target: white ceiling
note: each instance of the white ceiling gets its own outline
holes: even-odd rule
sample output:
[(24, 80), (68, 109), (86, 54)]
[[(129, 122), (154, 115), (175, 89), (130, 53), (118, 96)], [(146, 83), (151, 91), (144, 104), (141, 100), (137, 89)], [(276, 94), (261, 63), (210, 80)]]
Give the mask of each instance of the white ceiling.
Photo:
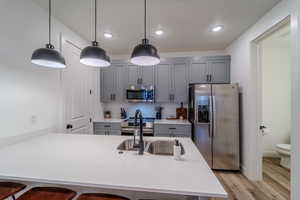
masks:
[[(281, 0), (148, 0), (148, 34), (151, 43), (156, 45), (160, 52), (224, 50), (230, 43), (280, 1)], [(99, 13), (98, 17), (100, 23), (98, 27), (100, 33), (98, 34), (101, 46), (105, 48), (110, 54), (129, 54), (137, 43), (138, 44), (143, 37), (143, 0), (99, 0)], [(93, 0), (53, 0), (53, 5), (54, 15), (66, 25), (83, 37), (88, 40), (92, 40), (93, 29), (92, 25), (93, 7)], [(224, 30), (217, 33), (212, 33), (211, 28), (215, 25), (224, 25)], [(47, 0), (32, 0), (45, 9), (47, 9)], [(113, 39), (106, 39), (102, 36), (105, 31), (113, 34)], [(158, 29), (161, 29), (166, 33), (162, 36), (158, 37), (153, 33)]]

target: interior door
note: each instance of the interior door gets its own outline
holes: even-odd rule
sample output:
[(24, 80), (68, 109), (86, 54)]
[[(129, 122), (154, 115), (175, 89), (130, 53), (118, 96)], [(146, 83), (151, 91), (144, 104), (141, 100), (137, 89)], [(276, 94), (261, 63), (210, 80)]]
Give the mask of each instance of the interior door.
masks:
[(238, 90), (238, 86), (235, 84), (215, 84), (212, 88), (214, 118), (213, 123), (213, 169), (234, 170), (240, 170), (239, 138), (239, 111)]
[(70, 42), (66, 41), (63, 45), (63, 51), (66, 61), (67, 65), (62, 74), (62, 78), (64, 87), (65, 103), (65, 127), (67, 133), (82, 134), (87, 134), (91, 131), (89, 100), (90, 96), (89, 83), (89, 67), (85, 66), (80, 63), (80, 54), (81, 50)]
[(212, 119), (211, 94), (211, 85), (207, 84), (202, 84), (200, 85), (195, 85), (194, 93), (194, 98), (195, 98), (194, 102), (195, 106), (194, 113), (195, 117), (194, 118), (194, 140), (199, 150), (206, 161), (211, 168), (213, 163), (212, 156)]

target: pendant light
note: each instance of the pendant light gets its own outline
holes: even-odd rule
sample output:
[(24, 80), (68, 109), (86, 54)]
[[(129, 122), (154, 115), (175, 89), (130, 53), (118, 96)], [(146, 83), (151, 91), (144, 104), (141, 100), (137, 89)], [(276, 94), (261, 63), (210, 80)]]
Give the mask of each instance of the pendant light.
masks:
[(89, 66), (100, 67), (106, 67), (110, 66), (110, 59), (108, 55), (107, 57), (105, 50), (99, 47), (99, 45), (97, 41), (97, 0), (94, 0), (95, 8), (95, 24), (94, 41), (92, 42), (92, 46), (89, 46), (83, 49), (80, 56), (80, 61), (81, 63)]
[(31, 58), (31, 62), (34, 64), (45, 67), (56, 68), (65, 68), (66, 66), (64, 57), (57, 51), (55, 50), (53, 45), (51, 43), (51, 0), (49, 0), (49, 42), (50, 43), (46, 44), (46, 48), (40, 48), (34, 51)]
[(160, 63), (160, 58), (157, 51), (156, 47), (150, 44), (149, 45), (149, 41), (146, 36), (146, 15), (147, 7), (146, 9), (147, 4), (146, 0), (144, 0), (144, 39), (142, 39), (142, 43), (137, 45), (134, 49), (132, 53), (130, 62), (133, 64), (141, 66), (151, 66), (156, 65)]

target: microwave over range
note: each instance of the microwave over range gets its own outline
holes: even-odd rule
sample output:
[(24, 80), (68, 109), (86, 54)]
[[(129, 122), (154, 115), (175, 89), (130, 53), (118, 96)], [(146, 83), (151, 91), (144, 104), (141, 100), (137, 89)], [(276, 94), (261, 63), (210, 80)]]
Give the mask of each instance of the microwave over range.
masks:
[(153, 103), (155, 98), (154, 91), (155, 91), (153, 86), (148, 87), (144, 87), (136, 88), (132, 86), (132, 87), (126, 90), (126, 98), (128, 102), (144, 102)]

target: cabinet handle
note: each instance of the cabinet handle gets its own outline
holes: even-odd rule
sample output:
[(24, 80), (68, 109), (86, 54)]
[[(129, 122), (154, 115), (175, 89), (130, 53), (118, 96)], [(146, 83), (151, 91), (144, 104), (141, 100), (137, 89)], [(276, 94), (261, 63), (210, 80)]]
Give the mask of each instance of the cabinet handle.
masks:
[(176, 128), (174, 127), (170, 127), (169, 130), (176, 130)]
[(212, 75), (208, 76), (210, 77), (209, 80), (211, 83), (212, 81)]
[(209, 82), (209, 75), (206, 75), (206, 81)]
[(110, 128), (112, 126), (108, 125), (104, 125), (105, 128)]

